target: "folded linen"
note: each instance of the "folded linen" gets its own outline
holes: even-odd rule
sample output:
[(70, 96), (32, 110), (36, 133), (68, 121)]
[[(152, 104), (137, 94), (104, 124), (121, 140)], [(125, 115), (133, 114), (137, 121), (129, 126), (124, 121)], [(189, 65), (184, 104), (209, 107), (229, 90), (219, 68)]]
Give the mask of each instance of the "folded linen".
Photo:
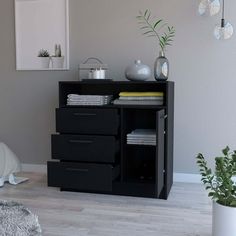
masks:
[(164, 93), (162, 92), (121, 92), (120, 91), (119, 96), (146, 96), (144, 97), (149, 96), (156, 96), (154, 97), (159, 96), (164, 96)]
[(115, 99), (113, 102), (114, 105), (158, 105), (156, 106), (160, 105), (163, 105), (163, 101), (161, 100), (125, 100)]

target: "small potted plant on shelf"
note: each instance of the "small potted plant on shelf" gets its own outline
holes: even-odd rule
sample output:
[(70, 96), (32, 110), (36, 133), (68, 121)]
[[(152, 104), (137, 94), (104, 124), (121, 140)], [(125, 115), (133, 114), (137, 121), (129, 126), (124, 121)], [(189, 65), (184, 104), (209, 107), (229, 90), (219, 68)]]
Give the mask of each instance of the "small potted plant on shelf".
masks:
[(222, 150), (222, 156), (215, 158), (215, 170), (213, 173), (212, 169), (207, 166), (207, 162), (202, 154), (198, 154), (197, 159), (197, 163), (199, 167), (201, 176), (202, 176), (202, 181), (205, 186), (206, 190), (209, 190), (208, 196), (212, 198), (213, 202), (212, 227), (212, 236), (236, 236), (236, 222), (235, 224), (236, 217), (236, 184), (233, 178), (236, 174), (236, 151), (231, 152), (228, 146)]
[(140, 28), (143, 32), (143, 36), (144, 35), (148, 37), (153, 37), (156, 39), (161, 50), (159, 52), (159, 57), (156, 58), (154, 65), (154, 76), (156, 80), (166, 80), (168, 79), (169, 71), (169, 62), (167, 58), (165, 56), (166, 47), (171, 45), (173, 41), (173, 39), (175, 35), (175, 28), (172, 26), (168, 26), (168, 24), (164, 23), (162, 19), (154, 19), (154, 21), (151, 15), (151, 11), (147, 9), (144, 12), (140, 11), (138, 16), (136, 17), (140, 26)]
[(64, 56), (62, 56), (61, 47), (61, 45), (59, 44), (55, 44), (55, 55), (54, 55), (51, 57), (52, 61), (52, 67), (58, 69), (63, 68), (64, 66)]
[(45, 69), (49, 68), (50, 62), (50, 55), (48, 51), (44, 49), (41, 49), (38, 53), (38, 57), (40, 60), (41, 68)]

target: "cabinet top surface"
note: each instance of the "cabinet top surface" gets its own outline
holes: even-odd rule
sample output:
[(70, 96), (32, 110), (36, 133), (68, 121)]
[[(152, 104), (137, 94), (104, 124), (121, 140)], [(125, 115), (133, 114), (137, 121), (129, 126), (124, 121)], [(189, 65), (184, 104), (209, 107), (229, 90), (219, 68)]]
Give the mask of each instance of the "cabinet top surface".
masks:
[(172, 81), (120, 81), (106, 80), (102, 80), (96, 79), (98, 80), (90, 79), (86, 79), (88, 80), (76, 81), (59, 81), (60, 84), (118, 84), (116, 85), (123, 84), (129, 85), (134, 84), (147, 84), (151, 85), (164, 84), (174, 84), (174, 82)]

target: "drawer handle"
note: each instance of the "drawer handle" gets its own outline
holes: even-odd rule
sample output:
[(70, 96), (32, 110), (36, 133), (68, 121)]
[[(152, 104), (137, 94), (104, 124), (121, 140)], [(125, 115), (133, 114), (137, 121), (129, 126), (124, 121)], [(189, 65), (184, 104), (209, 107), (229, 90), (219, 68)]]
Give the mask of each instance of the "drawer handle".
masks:
[(73, 113), (74, 116), (96, 116), (96, 113)]
[(85, 144), (91, 144), (94, 142), (90, 140), (69, 140), (70, 143)]
[(88, 169), (74, 168), (66, 168), (66, 171), (81, 172), (88, 172), (89, 170)]

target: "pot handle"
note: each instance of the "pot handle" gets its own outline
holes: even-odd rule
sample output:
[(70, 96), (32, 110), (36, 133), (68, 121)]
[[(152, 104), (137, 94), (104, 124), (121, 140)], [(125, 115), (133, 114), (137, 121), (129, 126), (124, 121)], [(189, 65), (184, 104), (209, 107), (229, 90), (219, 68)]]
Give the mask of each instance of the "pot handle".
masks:
[(99, 59), (95, 57), (89, 57), (91, 58), (87, 58), (83, 63), (82, 61), (82, 64), (86, 64), (89, 60), (94, 60), (101, 64), (103, 64), (103, 62)]

